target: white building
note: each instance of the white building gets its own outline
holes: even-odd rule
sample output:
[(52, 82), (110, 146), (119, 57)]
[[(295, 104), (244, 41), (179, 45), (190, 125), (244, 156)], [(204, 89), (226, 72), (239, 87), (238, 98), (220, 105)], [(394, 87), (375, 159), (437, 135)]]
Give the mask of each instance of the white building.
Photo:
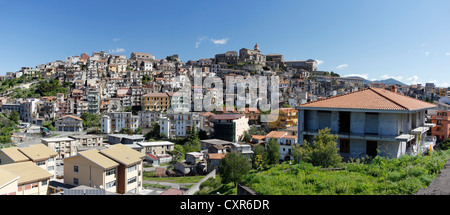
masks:
[(168, 154), (169, 151), (173, 151), (174, 149), (174, 143), (166, 141), (158, 141), (156, 142), (142, 142), (136, 143), (139, 145), (143, 147), (144, 149), (145, 154), (161, 155), (165, 155)]
[(199, 132), (202, 127), (202, 117), (198, 113), (189, 112), (185, 113), (169, 113), (164, 117), (160, 118), (159, 122), (160, 128), (160, 134), (164, 133), (168, 137), (184, 137), (190, 135), (194, 131)]
[(292, 156), (293, 148), (297, 142), (297, 136), (295, 135), (291, 135), (286, 131), (271, 131), (270, 133), (265, 136), (265, 140), (266, 144), (269, 143), (270, 139), (272, 138), (276, 139), (279, 146), (279, 152), (281, 156), (280, 159), (284, 161), (285, 160), (291, 160)]
[(134, 132), (140, 125), (140, 120), (139, 116), (135, 115), (132, 115), (132, 112), (112, 112), (107, 115), (101, 117), (101, 132), (106, 134), (109, 133), (115, 133), (120, 132), (122, 128), (132, 129)]

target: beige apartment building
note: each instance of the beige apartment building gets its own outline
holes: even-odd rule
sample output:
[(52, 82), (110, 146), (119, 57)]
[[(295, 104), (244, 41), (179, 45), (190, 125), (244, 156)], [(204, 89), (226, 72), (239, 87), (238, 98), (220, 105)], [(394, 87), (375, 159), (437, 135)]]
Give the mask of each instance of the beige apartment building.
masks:
[(81, 185), (86, 185), (91, 187), (102, 188), (108, 191), (113, 192), (117, 192), (117, 173), (119, 164), (113, 160), (101, 154), (99, 150), (95, 149), (86, 151), (80, 152), (75, 156), (64, 159), (64, 183), (67, 184), (76, 186)]
[(49, 182), (52, 174), (45, 170), (39, 167), (31, 161), (27, 161), (25, 162), (15, 163), (0, 165), (0, 175), (3, 177), (0, 177), (0, 195), (47, 195)]
[(143, 164), (143, 159), (145, 155), (121, 144), (110, 145), (107, 149), (99, 150), (95, 149), (78, 153), (77, 155), (64, 159), (64, 183), (77, 186), (79, 185), (83, 185), (105, 189), (107, 191), (114, 192), (122, 194), (127, 193), (138, 193), (142, 190)]
[(31, 161), (38, 166), (52, 174), (52, 178), (56, 178), (56, 161), (55, 161), (57, 154), (56, 152), (43, 144), (36, 144), (28, 147), (20, 148), (15, 147), (0, 149), (0, 165), (24, 162)]

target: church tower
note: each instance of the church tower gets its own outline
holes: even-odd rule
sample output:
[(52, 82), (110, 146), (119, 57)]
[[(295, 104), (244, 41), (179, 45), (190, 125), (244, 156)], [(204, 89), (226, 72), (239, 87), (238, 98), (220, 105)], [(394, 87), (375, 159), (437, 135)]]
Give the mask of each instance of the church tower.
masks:
[(260, 52), (260, 50), (258, 44), (256, 43), (255, 47), (254, 45), (254, 50)]

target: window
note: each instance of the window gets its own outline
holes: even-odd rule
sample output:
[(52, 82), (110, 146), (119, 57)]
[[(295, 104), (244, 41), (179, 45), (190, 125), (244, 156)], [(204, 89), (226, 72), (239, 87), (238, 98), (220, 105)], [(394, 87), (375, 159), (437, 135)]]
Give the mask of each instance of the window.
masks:
[(75, 185), (79, 185), (79, 179), (77, 178), (73, 178), (73, 184)]
[(54, 166), (49, 166), (48, 169), (48, 171), (53, 171), (54, 170)]
[(340, 142), (339, 140), (340, 145), (339, 149), (340, 153), (350, 153), (350, 140), (348, 139), (340, 139)]
[(41, 186), (45, 186), (49, 183), (48, 182), (47, 180), (43, 180), (42, 182), (41, 180)]
[(134, 165), (132, 166), (131, 166), (127, 168), (127, 172), (131, 172), (136, 170), (138, 168), (136, 167), (138, 166)]
[(116, 170), (117, 169), (109, 169), (111, 170), (107, 170), (106, 175), (106, 176), (113, 175), (115, 174)]
[(106, 189), (116, 186), (116, 181), (115, 180), (107, 183), (106, 184)]
[(74, 165), (74, 172), (77, 172), (78, 174), (79, 170), (78, 166)]
[(38, 161), (37, 160), (36, 165), (40, 166), (45, 165), (46, 162), (44, 161)]
[(137, 181), (137, 177), (136, 176), (129, 179), (128, 180), (127, 184), (135, 183)]

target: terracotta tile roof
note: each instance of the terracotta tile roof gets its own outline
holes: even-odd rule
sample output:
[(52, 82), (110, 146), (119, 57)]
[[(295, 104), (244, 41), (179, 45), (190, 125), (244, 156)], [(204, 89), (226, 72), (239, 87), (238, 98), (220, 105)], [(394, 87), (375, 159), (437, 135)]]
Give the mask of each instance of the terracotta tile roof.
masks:
[(280, 138), (288, 134), (286, 133), (288, 132), (282, 131), (271, 131), (270, 133), (266, 135), (266, 138)]
[(213, 115), (212, 118), (216, 120), (234, 120), (240, 118), (245, 115), (237, 114), (215, 114), (217, 115)]
[(266, 136), (262, 135), (252, 135), (252, 139), (263, 140), (264, 140)]
[(61, 118), (62, 119), (68, 117), (75, 119), (83, 121), (82, 120), (82, 119), (78, 117), (71, 115), (67, 115)]
[(171, 188), (168, 190), (167, 190), (160, 194), (161, 195), (183, 195), (183, 191), (177, 189)]
[(225, 158), (226, 154), (218, 153), (210, 153), (209, 156), (210, 161), (211, 159), (216, 160), (220, 160), (224, 158)]
[(416, 110), (432, 108), (436, 107), (436, 105), (429, 103), (410, 97), (398, 94), (391, 91), (379, 88), (368, 88), (359, 91), (346, 94), (342, 95), (334, 96), (326, 99), (320, 100), (315, 101), (304, 104), (297, 106), (301, 109), (303, 107), (332, 108), (355, 109), (389, 110)]
[(290, 139), (297, 139), (297, 136), (295, 135), (286, 135), (281, 138)]

